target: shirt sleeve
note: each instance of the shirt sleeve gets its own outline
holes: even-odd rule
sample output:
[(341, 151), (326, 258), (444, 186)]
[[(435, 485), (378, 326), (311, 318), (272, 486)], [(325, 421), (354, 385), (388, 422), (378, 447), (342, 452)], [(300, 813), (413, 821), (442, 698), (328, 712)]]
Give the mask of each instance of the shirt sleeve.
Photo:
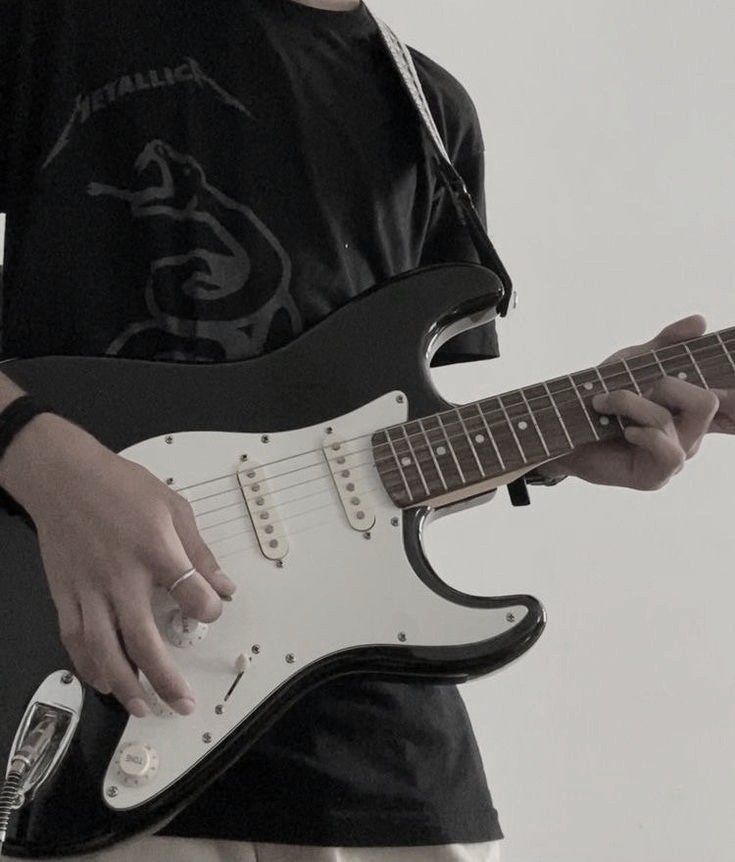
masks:
[[(422, 83), (432, 112), (452, 163), (464, 180), (483, 224), (486, 228), (485, 149), (481, 125), (473, 100), (464, 86), (445, 69), (421, 53), (412, 49)], [(431, 215), (419, 262), (423, 266), (442, 263), (463, 262), (479, 263), (479, 259), (468, 230), (462, 223), (446, 186), (437, 175)], [(491, 322), (456, 335), (439, 348), (432, 361), (434, 366), (477, 359), (496, 358), (499, 352), (495, 321)]]

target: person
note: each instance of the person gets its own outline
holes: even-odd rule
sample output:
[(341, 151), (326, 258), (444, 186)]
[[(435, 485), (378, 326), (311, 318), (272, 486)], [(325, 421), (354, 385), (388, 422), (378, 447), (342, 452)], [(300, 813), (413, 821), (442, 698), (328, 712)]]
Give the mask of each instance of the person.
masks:
[[(359, 0), (264, 0), (211, 4), (164, 0), (104, 4), (62, 0), (54, 4), (0, 0), (0, 210), (7, 213), (1, 356), (98, 355), (171, 361), (217, 362), (253, 357), (285, 345), (365, 289), (393, 275), (433, 263), (477, 259), (474, 249), (432, 167), (423, 134), (366, 6)], [(494, 860), (503, 837), (469, 719), (456, 686), (381, 683), (354, 677), (325, 684), (300, 700), (226, 773), (155, 835), (83, 858), (209, 860), (403, 860)], [(17, 432), (0, 460), (0, 486), (33, 517), (62, 640), (81, 679), (102, 692), (111, 692), (134, 715), (146, 714), (145, 696), (118, 640), (176, 712), (190, 714), (197, 698), (173, 663), (150, 617), (151, 585), (170, 587), (186, 570), (197, 569), (174, 592), (185, 614), (216, 624), (224, 600), (247, 603), (247, 590), (230, 580), (196, 529), (190, 509), (158, 480), (101, 445), (90, 433), (52, 413), (40, 413)], [(665, 484), (697, 450), (706, 431), (733, 431), (733, 393), (708, 391), (669, 377), (643, 395), (620, 391), (599, 399), (595, 408), (630, 420), (623, 441), (586, 446), (537, 470), (549, 482), (570, 474), (593, 483), (652, 489)], [(451, 74), (420, 52), (412, 51), (428, 100), (451, 157), (485, 219), (484, 148), (480, 124), (470, 96)], [(495, 326), (490, 323), (454, 337), (436, 353), (434, 365), (491, 358), (499, 355)], [(696, 314), (662, 330), (651, 346), (700, 335), (706, 323)], [(25, 393), (0, 372), (0, 412)]]

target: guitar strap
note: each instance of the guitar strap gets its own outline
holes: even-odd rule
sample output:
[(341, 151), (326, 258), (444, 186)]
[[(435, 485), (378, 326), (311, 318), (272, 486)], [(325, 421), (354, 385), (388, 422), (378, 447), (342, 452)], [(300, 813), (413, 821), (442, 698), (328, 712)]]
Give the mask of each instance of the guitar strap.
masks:
[(504, 288), (504, 294), (498, 306), (498, 313), (505, 317), (510, 309), (513, 290), (512, 282), (489, 237), (464, 181), (452, 163), (433, 117), (412, 57), (407, 47), (385, 23), (369, 12), (378, 27), (384, 43), (414, 105), (430, 143), (435, 157), (438, 175), (447, 187), (461, 221), (468, 231), (481, 263), (494, 272), (500, 279)]
[[(415, 107), (432, 147), (439, 176), (447, 187), (461, 221), (468, 231), (481, 263), (496, 274), (500, 279), (504, 288), (504, 294), (498, 305), (498, 313), (504, 317), (517, 300), (517, 294), (513, 294), (512, 282), (489, 237), (464, 181), (452, 163), (433, 117), (412, 57), (407, 47), (386, 24), (368, 11), (378, 27), (384, 43)], [(530, 500), (524, 477), (520, 477), (507, 485), (512, 506), (530, 505)]]

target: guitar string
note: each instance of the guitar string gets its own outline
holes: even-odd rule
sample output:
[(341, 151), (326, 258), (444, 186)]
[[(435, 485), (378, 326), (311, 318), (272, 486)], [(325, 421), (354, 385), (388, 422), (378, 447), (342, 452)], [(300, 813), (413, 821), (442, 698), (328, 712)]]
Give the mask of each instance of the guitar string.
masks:
[[(334, 493), (335, 489), (330, 482), (325, 489), (309, 494), (287, 500), (273, 505), (269, 508), (258, 509), (257, 514), (271, 513), (275, 512), (279, 514), (278, 520), (281, 520), (280, 516), (284, 511), (286, 506), (327, 492)], [(229, 505), (206, 510), (195, 515), (197, 519), (218, 511), (222, 511), (237, 506), (245, 505), (245, 502), (240, 496), (237, 502)], [(350, 493), (371, 493), (377, 488), (381, 488), (389, 493), (391, 489), (386, 483), (380, 482), (377, 486), (373, 486), (369, 488), (360, 488)], [(297, 484), (300, 485), (306, 485), (319, 481), (326, 482), (331, 478), (328, 473)], [(197, 502), (202, 499), (211, 499), (212, 496), (224, 496), (229, 493), (241, 493), (239, 486), (235, 488), (202, 498), (189, 502)], [(257, 496), (264, 498), (297, 487), (297, 485), (291, 485), (284, 488), (278, 489)], [(367, 462), (363, 464), (349, 467), (351, 473), (363, 467), (370, 467), (376, 469), (374, 463)], [(216, 523), (203, 526), (202, 531), (211, 529), (230, 522), (231, 521), (221, 521)], [(267, 535), (269, 539), (279, 538), (279, 534), (273, 533)], [(340, 500), (334, 501), (327, 505), (334, 506), (342, 505)], [(476, 482), (481, 482), (483, 477), (477, 476)], [(437, 489), (436, 493), (437, 497), (443, 490), (443, 489)], [(306, 510), (306, 512), (299, 514), (308, 514), (311, 510)], [(257, 536), (254, 525), (253, 532)], [(515, 464), (510, 469), (516, 469)], [(285, 515), (282, 517), (295, 517)], [(580, 423), (583, 427), (585, 423)], [(318, 509), (324, 507), (315, 507)]]
[[(251, 550), (260, 551), (259, 543), (257, 542), (223, 553), (214, 552), (218, 562), (229, 557)], [(317, 523), (304, 527), (298, 530), (289, 530), (285, 536), (287, 538), (306, 533), (335, 521), (333, 517), (326, 520), (322, 520)], [(240, 531), (224, 538), (215, 540), (207, 545), (211, 547), (221, 542), (244, 535), (253, 534), (253, 530), (252, 529)], [(321, 509), (333, 508), (334, 502), (326, 505), (302, 514), (310, 514)], [(290, 516), (292, 521), (301, 516), (301, 515)], [(281, 535), (280, 538), (285, 537)]]
[[(321, 481), (330, 477), (329, 473), (325, 473), (300, 482), (263, 492), (256, 492), (259, 499), (262, 498), (271, 497), (275, 494), (279, 494), (297, 487), (309, 484), (316, 481)], [(253, 484), (270, 483), (275, 479), (281, 478), (284, 476), (302, 472), (324, 466), (322, 462), (317, 462), (294, 469), (291, 471), (287, 471), (271, 476), (267, 476), (260, 480), (256, 477), (253, 477)], [(349, 470), (351, 474), (360, 469), (367, 467), (376, 467), (381, 463), (396, 460), (392, 457), (381, 459), (377, 459), (357, 464), (350, 464), (338, 465), (341, 467), (335, 472), (340, 473), (345, 470)], [(226, 491), (220, 491), (210, 495), (205, 495), (188, 501), (192, 503), (197, 502), (202, 500), (215, 498), (234, 491), (240, 491), (239, 485), (237, 488)], [(523, 463), (518, 467), (521, 467), (530, 462), (526, 457), (522, 445), (516, 444), (516, 448), (523, 459)], [(446, 440), (459, 439), (464, 439), (469, 442), (466, 434), (462, 433), (457, 435), (447, 435)], [(363, 449), (348, 453), (349, 456), (359, 455), (363, 452), (372, 451), (371, 447), (370, 449)], [(535, 411), (536, 413), (547, 412), (554, 410), (552, 406)], [(577, 423), (581, 427), (586, 429), (589, 426), (587, 421), (582, 420)], [(422, 470), (420, 460), (417, 456), (416, 462), (413, 466), (418, 470)], [(219, 507), (219, 509), (208, 510), (202, 514), (207, 514), (227, 507)], [(452, 425), (460, 425), (459, 421), (454, 423), (448, 423), (444, 428), (448, 428)], [(568, 427), (574, 430), (573, 423), (567, 419), (567, 423)], [(507, 426), (507, 423), (497, 423), (497, 427)], [(353, 442), (362, 439), (366, 439), (368, 435), (363, 438), (353, 438)], [(510, 469), (516, 469), (516, 465), (512, 464)], [(216, 480), (208, 480), (209, 481), (199, 485), (203, 485)], [(395, 466), (392, 471), (397, 471), (399, 467)], [(271, 511), (267, 509), (259, 509), (259, 511)], [(337, 459), (324, 459), (330, 462)], [(420, 434), (418, 435), (406, 435), (409, 436), (424, 436)], [(561, 453), (555, 457), (559, 457), (565, 453)], [(428, 466), (428, 458), (424, 465)], [(437, 489), (437, 493), (440, 493), (442, 489)], [(393, 487), (400, 487), (401, 483)], [(230, 476), (221, 478), (232, 478)], [(542, 439), (542, 435), (537, 435)], [(389, 445), (386, 443), (379, 445)], [(542, 457), (541, 452), (538, 457)], [(294, 458), (300, 456), (290, 456)], [(257, 472), (255, 470), (247, 472)], [(188, 486), (192, 488), (198, 486)], [(576, 405), (577, 402), (571, 402)], [(303, 453), (307, 455), (312, 453)], [(407, 467), (412, 465), (403, 465)], [(440, 442), (445, 442), (445, 439)], [(401, 441), (395, 441), (400, 443)]]
[[(246, 510), (241, 516), (222, 521), (215, 525), (209, 525), (202, 529), (208, 529), (215, 526), (221, 527), (229, 523), (237, 523), (243, 518), (247, 526), (245, 530), (212, 539), (207, 542), (208, 547), (212, 548), (217, 545), (230, 540), (238, 536), (248, 534), (256, 538), (255, 544), (248, 545), (246, 549), (258, 549), (260, 545), (256, 528), (252, 523)], [(316, 512), (328, 509), (342, 509), (339, 500), (330, 499), (330, 501), (320, 506), (315, 506), (300, 512), (291, 513), (279, 519), (281, 527), (287, 521), (292, 522), (298, 519), (311, 515)], [(289, 528), (288, 530), (275, 531), (265, 535), (263, 542), (266, 543), (275, 539), (286, 539), (303, 531), (293, 531)], [(325, 488), (324, 490), (308, 496), (316, 496), (334, 492), (332, 488)], [(365, 490), (369, 493), (377, 489), (382, 489), (381, 484)], [(354, 531), (361, 533), (369, 532), (372, 526)], [(287, 505), (291, 504), (295, 501), (289, 501)], [(317, 527), (326, 522), (321, 522)]]
[[(706, 345), (700, 350), (696, 351), (696, 355), (700, 356), (706, 350), (715, 349), (718, 351), (717, 355), (710, 356), (696, 364), (705, 367), (716, 364), (729, 371), (732, 361), (731, 357), (727, 355), (720, 345)], [(534, 387), (533, 385), (507, 393), (504, 393), (498, 396), (493, 396), (468, 405), (461, 405), (455, 409), (454, 408), (426, 417), (421, 417), (422, 421), (427, 419), (438, 418), (454, 413), (458, 410), (477, 405), (487, 401), (498, 400), (508, 396)], [(260, 465), (255, 469), (264, 469), (284, 462), (293, 461), (304, 456), (314, 454), (321, 454), (328, 463), (336, 462), (340, 456), (336, 456), (332, 458), (325, 457), (321, 449), (316, 449), (288, 456)], [(372, 437), (375, 433), (386, 432), (395, 428), (402, 427), (403, 424), (410, 424), (411, 421), (416, 422), (420, 420), (416, 419), (408, 422), (388, 427), (343, 441), (339, 441), (341, 446), (350, 443), (365, 440)], [(544, 408), (532, 409), (530, 414), (526, 410), (523, 415), (534, 415), (549, 411), (554, 411), (554, 405), (552, 399), (546, 394), (525, 399), (530, 403), (534, 401), (538, 401), (543, 399), (552, 402), (550, 406)], [(182, 491), (203, 486), (224, 479), (229, 478), (234, 474), (225, 474), (225, 475), (184, 486), (178, 490)], [(568, 379), (577, 376), (588, 373), (596, 374), (598, 370), (607, 367), (605, 365), (622, 364), (622, 360), (616, 360), (615, 363), (611, 362), (601, 366), (578, 372), (576, 372), (572, 375), (567, 375)], [(606, 378), (602, 376), (606, 383), (610, 382), (614, 377), (625, 376), (630, 380), (631, 376), (626, 369), (615, 373)], [(651, 364), (630, 370), (637, 373), (651, 369), (661, 370), (657, 362)], [(290, 471), (286, 471), (268, 478), (269, 481), (280, 476), (317, 466), (316, 464), (312, 464), (305, 467), (300, 467)], [(579, 387), (575, 385), (564, 389), (560, 389), (552, 393), (555, 397), (566, 392), (571, 392), (576, 391), (579, 395)], [(670, 369), (672, 373), (679, 373), (691, 367), (693, 363), (687, 360), (687, 365), (680, 368), (674, 368)], [(488, 424), (492, 427), (502, 428), (508, 425), (507, 421), (495, 422), (491, 420)], [(487, 413), (483, 413), (486, 419), (491, 419), (493, 414), (502, 415), (502, 410), (496, 409)], [(421, 431), (417, 433), (405, 436), (409, 439), (423, 438), (426, 436)], [(455, 425), (462, 424), (456, 420), (453, 422), (443, 424), (445, 428)], [(437, 431), (442, 434), (441, 425), (434, 428), (426, 430), (428, 431)], [(452, 437), (449, 439), (459, 439), (465, 436), (463, 433)], [(563, 376), (546, 382), (553, 383), (557, 380), (566, 379)], [(630, 357), (625, 360), (629, 364), (637, 357)], [(372, 448), (368, 448), (359, 451), (367, 452), (372, 450)], [(511, 409), (522, 405), (511, 405)], [(671, 358), (684, 359), (684, 356)], [(726, 360), (727, 364), (722, 362), (723, 358)], [(667, 362), (671, 360), (664, 359), (663, 362)], [(649, 354), (642, 354), (639, 356), (646, 356)], [(387, 443), (378, 445), (389, 445)]]
[[(322, 481), (331, 477), (329, 474), (322, 474), (308, 480), (273, 490), (268, 492), (263, 492), (257, 496), (260, 498), (270, 497), (278, 493), (282, 493), (295, 487), (299, 487), (317, 481)], [(372, 461), (356, 465), (349, 465), (349, 470), (353, 473), (362, 468), (367, 467), (372, 468), (376, 467), (376, 463)], [(190, 502), (196, 502), (203, 499), (210, 499), (221, 496), (227, 493), (231, 493), (235, 490), (240, 490), (239, 485), (238, 488), (222, 492), (212, 495), (207, 495), (204, 497), (196, 498)], [(523, 460), (521, 464), (517, 465), (514, 464), (510, 465), (512, 469), (516, 469), (518, 467), (522, 467), (526, 464), (530, 463), (523, 452), (521, 447), (518, 447), (518, 454), (521, 454)], [(230, 507), (217, 507), (217, 508), (207, 510), (200, 515), (205, 515), (211, 513), (211, 512), (225, 509)], [(389, 486), (385, 483), (386, 490), (390, 491), (391, 489), (400, 488), (403, 483), (402, 479), (401, 482), (394, 486)], [(273, 505), (273, 509), (287, 505), (289, 501), (285, 501), (277, 505)], [(312, 464), (305, 468), (301, 468), (301, 470), (313, 469), (316, 465)], [(586, 428), (586, 422), (580, 422), (581, 428)], [(566, 453), (562, 452), (553, 457), (559, 457)], [(438, 488), (435, 493), (440, 493), (444, 489)], [(271, 509), (262, 509), (263, 512), (268, 511), (270, 513)], [(266, 481), (270, 481), (272, 477), (266, 477)], [(297, 500), (304, 499), (304, 496), (296, 498)], [(478, 476), (476, 481), (480, 481), (482, 477)], [(569, 427), (571, 428), (573, 424), (568, 421)], [(274, 476), (273, 478), (278, 478), (278, 476)], [(461, 437), (465, 435), (457, 435)], [(538, 456), (542, 456), (540, 452)], [(290, 471), (293, 472), (300, 472), (298, 471)], [(278, 474), (279, 476), (285, 474)]]

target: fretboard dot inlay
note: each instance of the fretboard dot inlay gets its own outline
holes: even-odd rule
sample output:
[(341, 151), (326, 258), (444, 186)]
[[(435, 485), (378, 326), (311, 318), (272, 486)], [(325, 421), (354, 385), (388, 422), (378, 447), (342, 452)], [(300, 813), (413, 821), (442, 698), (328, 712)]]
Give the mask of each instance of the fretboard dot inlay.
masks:
[(518, 424), (518, 428), (521, 430), (526, 430), (528, 427), (528, 423), (524, 421), (520, 421)]
[(446, 454), (446, 448), (442, 446), (438, 446), (440, 447), (437, 447), (436, 452), (438, 455), (442, 456)]
[(412, 462), (411, 458), (407, 457), (403, 457), (401, 461), (402, 465), (405, 466), (410, 466)]
[(606, 426), (610, 424), (610, 420), (609, 417), (605, 416), (601, 416), (599, 421), (601, 425)]
[(588, 381), (584, 385), (585, 390), (590, 391), (594, 389), (594, 385), (593, 383)]
[(686, 380), (688, 378), (688, 374), (687, 373), (682, 371), (677, 374), (678, 378), (682, 380)]
[(475, 437), (475, 442), (480, 443), (486, 442), (485, 441), (485, 436), (481, 434), (477, 434)]

